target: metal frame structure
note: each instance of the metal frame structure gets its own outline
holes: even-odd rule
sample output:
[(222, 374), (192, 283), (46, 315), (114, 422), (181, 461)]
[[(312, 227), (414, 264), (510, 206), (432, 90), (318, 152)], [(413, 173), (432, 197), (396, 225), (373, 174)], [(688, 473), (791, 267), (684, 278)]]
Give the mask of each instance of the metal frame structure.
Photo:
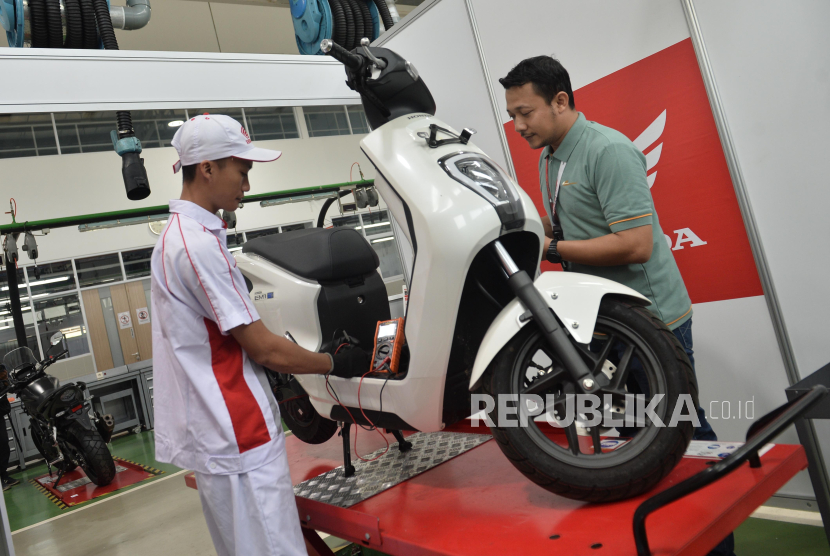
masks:
[[(801, 379), (794, 350), (789, 336), (781, 307), (749, 197), (746, 184), (729, 127), (723, 102), (721, 98), (693, 0), (681, 0), (699, 66), (718, 132), (752, 252), (789, 383), (794, 386)], [(805, 449), (809, 464), (809, 473), (815, 496), (825, 523), (825, 531), (830, 543), (830, 482), (816, 432), (812, 422), (805, 419), (797, 422), (796, 427), (799, 439)]]

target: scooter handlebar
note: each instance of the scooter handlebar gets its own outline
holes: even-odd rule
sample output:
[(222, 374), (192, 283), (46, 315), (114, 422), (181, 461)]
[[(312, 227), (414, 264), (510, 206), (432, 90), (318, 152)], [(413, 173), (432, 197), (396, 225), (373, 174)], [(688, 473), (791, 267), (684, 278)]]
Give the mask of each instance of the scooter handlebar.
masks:
[(326, 54), (331, 56), (342, 63), (349, 68), (353, 70), (357, 70), (361, 68), (364, 62), (363, 58), (359, 55), (353, 54), (330, 39), (325, 39), (321, 41), (320, 49)]

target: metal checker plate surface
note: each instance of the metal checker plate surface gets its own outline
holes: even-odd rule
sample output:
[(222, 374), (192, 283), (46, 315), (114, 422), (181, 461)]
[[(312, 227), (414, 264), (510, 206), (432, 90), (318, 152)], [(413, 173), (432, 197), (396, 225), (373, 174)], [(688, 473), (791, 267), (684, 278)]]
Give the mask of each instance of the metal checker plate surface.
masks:
[[(294, 487), (294, 495), (345, 508), (350, 507), (484, 443), (493, 437), (488, 434), (477, 434), (446, 432), (416, 433), (406, 438), (413, 446), (408, 452), (402, 453), (397, 449), (398, 443), (390, 444), (388, 453), (374, 461), (367, 462), (360, 460), (352, 461), (356, 471), (354, 475), (348, 478), (344, 477), (342, 466), (300, 483)], [(380, 449), (363, 458), (370, 460), (382, 453), (384, 449)]]
[[(59, 486), (55, 489), (60, 492), (66, 492), (67, 490), (71, 490), (87, 484), (91, 483), (91, 480), (85, 476), (70, 482), (58, 485)], [(42, 485), (51, 487), (55, 480), (55, 479), (48, 476), (37, 479)], [(116, 465), (116, 474), (126, 470), (124, 466)]]

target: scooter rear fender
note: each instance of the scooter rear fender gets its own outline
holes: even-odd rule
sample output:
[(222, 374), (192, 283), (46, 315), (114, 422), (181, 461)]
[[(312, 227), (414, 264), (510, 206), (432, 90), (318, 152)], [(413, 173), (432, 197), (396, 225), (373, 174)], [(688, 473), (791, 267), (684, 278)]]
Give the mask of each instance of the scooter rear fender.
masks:
[[(649, 303), (648, 299), (629, 287), (603, 278), (584, 274), (560, 272), (544, 272), (536, 279), (534, 284), (555, 314), (564, 325), (568, 333), (579, 343), (588, 344), (592, 339), (600, 304), (603, 297), (610, 294), (619, 295)], [(473, 391), (478, 388), (482, 377), (490, 363), (502, 349), (531, 320), (521, 321), (519, 317), (527, 310), (517, 298), (504, 307), (489, 328), (478, 351), (471, 376), (469, 389)]]

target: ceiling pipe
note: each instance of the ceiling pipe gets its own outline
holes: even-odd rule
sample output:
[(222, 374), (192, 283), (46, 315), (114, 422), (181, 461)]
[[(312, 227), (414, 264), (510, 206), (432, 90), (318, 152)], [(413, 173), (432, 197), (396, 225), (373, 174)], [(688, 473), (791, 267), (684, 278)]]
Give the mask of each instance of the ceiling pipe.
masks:
[(134, 30), (142, 28), (148, 24), (151, 16), (151, 8), (149, 0), (127, 0), (126, 7), (114, 6), (110, 6), (110, 14), (113, 26), (115, 28), (123, 30)]

